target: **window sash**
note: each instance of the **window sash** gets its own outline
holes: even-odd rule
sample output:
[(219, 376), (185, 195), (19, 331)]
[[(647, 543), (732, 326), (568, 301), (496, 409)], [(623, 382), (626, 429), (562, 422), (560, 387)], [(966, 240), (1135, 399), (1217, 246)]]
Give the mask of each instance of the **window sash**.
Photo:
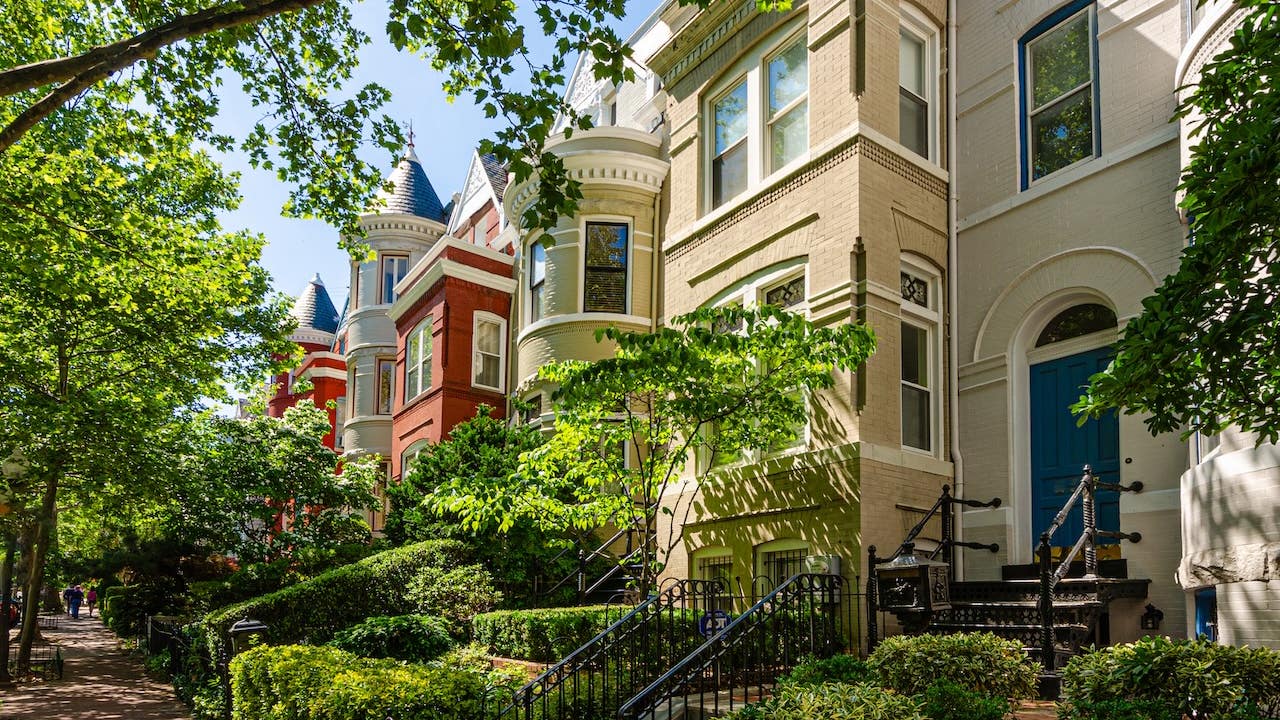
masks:
[(433, 317), (429, 316), (416, 326), (409, 336), (406, 348), (405, 367), (405, 388), (404, 403), (408, 402), (431, 388), (431, 365), (433, 349), (432, 345), (433, 339), (432, 335)]
[[(1024, 137), (1024, 189), (1031, 183), (1098, 155), (1096, 38), (1096, 25), (1093, 6), (1089, 5), (1023, 43), (1022, 48), (1024, 62), (1020, 80), (1025, 112), (1023, 129)], [(1037, 102), (1037, 77), (1036, 50), (1054, 38), (1066, 38), (1060, 34), (1076, 24), (1083, 29), (1085, 50), (1082, 67), (1078, 68), (1081, 81), (1051, 96), (1042, 93)], [(1054, 131), (1044, 137), (1044, 128), (1036, 123), (1055, 113), (1070, 113), (1073, 109), (1087, 112), (1087, 135), (1059, 135)], [(1060, 46), (1069, 51), (1072, 46), (1064, 41)]]
[[(584, 295), (583, 306), (584, 312), (608, 312), (625, 313), (627, 309), (627, 281), (630, 262), (630, 227), (627, 223), (605, 222), (587, 222), (585, 227), (584, 258)], [(598, 234), (608, 232), (607, 244), (602, 245), (603, 253), (593, 259), (593, 249), (604, 236)], [(621, 258), (614, 258), (616, 252)]]
[(381, 300), (382, 304), (389, 304), (394, 302), (397, 298), (394, 288), (404, 277), (407, 273), (408, 267), (408, 256), (402, 255), (383, 255), (382, 260), (381, 274), (382, 278), (382, 295)]
[(392, 412), (394, 389), (394, 360), (388, 359), (378, 359), (377, 364), (377, 402), (375, 414), (386, 415)]
[(501, 389), (502, 341), (502, 323), (487, 319), (478, 319), (475, 326), (473, 341), (473, 385), (499, 390)]

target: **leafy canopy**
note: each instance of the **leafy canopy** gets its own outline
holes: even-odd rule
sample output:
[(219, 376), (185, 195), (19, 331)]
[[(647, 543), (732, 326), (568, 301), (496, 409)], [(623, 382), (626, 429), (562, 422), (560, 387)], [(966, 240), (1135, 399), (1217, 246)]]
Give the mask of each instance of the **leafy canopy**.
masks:
[(704, 456), (694, 475), (706, 482), (717, 455), (770, 448), (791, 440), (809, 416), (808, 404), (820, 402), (817, 392), (834, 386), (836, 370), (851, 370), (865, 361), (876, 345), (871, 330), (858, 323), (819, 328), (803, 317), (772, 306), (705, 308), (673, 319), (669, 325), (649, 334), (610, 328), (597, 331), (597, 340), (616, 344), (616, 356), (592, 363), (569, 361), (542, 366), (538, 378), (555, 386), (555, 426), (547, 442), (523, 454), (519, 470), (508, 478), (454, 477), (425, 499), (429, 507), (453, 513), (476, 526), (498, 525), (505, 529), (526, 518), (548, 528), (590, 531), (607, 525), (638, 530), (646, 539), (629, 561), (645, 565), (649, 582), (658, 574), (662, 560), (680, 538), (673, 531), (660, 540), (655, 523), (658, 513), (688, 513), (689, 507), (664, 506), (665, 491), (678, 479), (692, 456)]
[(1143, 304), (1143, 313), (1127, 324), (1111, 369), (1094, 376), (1085, 395), (1072, 409), (1088, 418), (1122, 406), (1127, 414), (1147, 413), (1146, 425), (1153, 434), (1181, 429), (1212, 434), (1234, 424), (1266, 441), (1280, 441), (1280, 62), (1280, 5), (1262, 0), (1245, 0), (1248, 14), (1230, 41), (1230, 48), (1205, 65), (1199, 82), (1180, 105), (1177, 117), (1192, 123), (1197, 140), (1179, 186), (1186, 196), (1180, 205), (1188, 216), (1191, 243), (1184, 251), (1180, 267)]

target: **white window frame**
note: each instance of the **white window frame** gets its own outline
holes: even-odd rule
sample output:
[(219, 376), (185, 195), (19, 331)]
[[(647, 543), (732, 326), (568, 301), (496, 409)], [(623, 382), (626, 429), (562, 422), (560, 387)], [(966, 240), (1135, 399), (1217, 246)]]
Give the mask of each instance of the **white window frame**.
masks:
[[(1020, 43), (1019, 48), (1022, 54), (1019, 60), (1023, 70), (1019, 77), (1021, 100), (1019, 111), (1021, 127), (1020, 150), (1022, 156), (1019, 163), (1025, 176), (1021, 180), (1023, 190), (1100, 156), (1100, 143), (1101, 127), (1099, 106), (1100, 98), (1098, 52), (1098, 28), (1096, 11), (1097, 3), (1091, 2), (1082, 8)], [(1052, 171), (1039, 178), (1034, 177), (1034, 154), (1033, 117), (1083, 89), (1089, 85), (1091, 134), (1092, 147), (1089, 154), (1069, 164)], [(1034, 99), (1034, 80), (1033, 45), (1067, 24), (1076, 20), (1082, 15), (1087, 15), (1089, 54), (1089, 81), (1080, 85), (1037, 108)]]
[[(430, 314), (413, 327), (405, 340), (404, 403), (406, 405), (432, 389), (432, 369), (434, 353), (434, 341), (433, 334), (434, 316)], [(409, 381), (409, 374), (411, 366), (417, 370), (417, 390), (410, 396), (411, 385)], [(418, 336), (419, 353), (417, 358), (410, 357), (413, 339), (414, 335)], [(431, 351), (423, 358), (424, 339), (430, 343)]]
[(348, 403), (351, 417), (356, 417), (360, 416), (357, 394), (358, 372), (358, 365), (354, 360), (348, 363), (347, 373), (348, 375), (347, 387)]
[[(899, 419), (900, 441), (904, 451), (936, 458), (940, 457), (941, 435), (942, 370), (941, 327), (942, 312), (940, 306), (942, 299), (941, 279), (938, 272), (920, 259), (905, 255), (901, 259), (901, 271), (926, 282), (928, 287), (929, 307), (923, 307), (904, 298), (900, 299), (901, 322), (926, 331), (926, 361), (928, 386), (923, 388), (900, 378), (900, 387), (905, 384), (929, 392), (929, 417), (928, 430), (930, 446), (927, 450), (908, 445), (902, 436), (903, 412), (901, 406)], [(902, 349), (901, 341), (899, 347), (900, 354)]]
[[(782, 167), (772, 168), (769, 141), (771, 131), (768, 104), (768, 63), (795, 41), (801, 42), (809, 52), (806, 19), (802, 16), (788, 23), (773, 34), (768, 41), (739, 61), (705, 94), (703, 102), (703, 132), (706, 139), (702, 159), (704, 183), (702, 188), (703, 214), (732, 205), (774, 176), (799, 166), (808, 160), (810, 147)], [(715, 105), (745, 80), (747, 88), (747, 109), (748, 121), (746, 138), (747, 166), (747, 182), (742, 192), (726, 199), (718, 205), (714, 204), (713, 169), (715, 157)], [(804, 95), (792, 103), (809, 102), (812, 85), (812, 53), (805, 67), (809, 72)], [(805, 111), (812, 117), (812, 106)]]
[[(798, 277), (803, 277), (805, 282), (804, 300), (786, 310), (810, 318), (810, 313), (808, 300), (812, 293), (807, 263), (803, 262), (753, 278), (717, 298), (713, 305), (718, 307), (739, 305), (745, 309), (753, 309), (765, 303), (765, 296), (769, 290), (792, 281)], [(803, 391), (806, 408), (806, 419), (795, 444), (778, 450), (744, 448), (738, 461), (711, 466), (712, 458), (704, 449), (698, 462), (701, 471), (718, 470), (743, 466), (769, 459), (806, 452), (810, 449), (812, 423), (811, 418), (812, 407), (809, 392)]]
[(612, 215), (591, 215), (580, 217), (579, 227), (578, 280), (578, 307), (582, 313), (600, 313), (612, 311), (590, 310), (586, 309), (586, 294), (585, 285), (587, 269), (586, 264), (586, 256), (588, 243), (587, 228), (589, 224), (619, 224), (627, 226), (627, 264), (625, 272), (624, 309), (622, 314), (630, 314), (632, 305), (631, 300), (634, 263), (634, 218), (628, 216)]
[[(394, 286), (408, 274), (410, 267), (410, 254), (405, 252), (388, 252), (379, 254), (377, 265), (379, 292), (377, 299), (377, 304), (392, 304), (398, 297), (394, 290)], [(390, 287), (386, 287), (386, 264), (388, 260), (403, 260), (405, 265), (404, 272)], [(387, 299), (389, 293), (391, 299)]]
[[(473, 387), (492, 391), (500, 393), (504, 392), (505, 384), (507, 348), (507, 324), (505, 319), (496, 314), (485, 311), (474, 311), (473, 316), (472, 355), (472, 376), (471, 383)], [(494, 323), (499, 327), (498, 378), (498, 384), (494, 386), (486, 385), (477, 381), (481, 368), (481, 352), (478, 347), (479, 327), (482, 322)]]
[(900, 3), (901, 16), (900, 23), (900, 32), (905, 32), (924, 43), (925, 65), (924, 84), (927, 124), (927, 160), (935, 164), (939, 164), (939, 117), (940, 113), (939, 92), (942, 76), (939, 47), (939, 31), (923, 14), (906, 3)]
[(401, 453), (401, 471), (400, 476), (402, 483), (410, 468), (410, 464), (415, 461), (424, 449), (430, 445), (430, 441), (424, 438), (418, 440), (413, 443)]
[[(543, 244), (544, 236), (540, 236), (527, 244), (526, 280), (523, 284), (523, 295), (526, 309), (524, 326), (528, 326), (547, 317), (546, 298), (547, 276), (549, 269), (549, 255), (548, 248)], [(534, 318), (534, 284), (533, 286), (534, 246), (542, 246), (543, 258), (543, 279), (538, 285), (542, 290), (542, 304), (538, 316)]]

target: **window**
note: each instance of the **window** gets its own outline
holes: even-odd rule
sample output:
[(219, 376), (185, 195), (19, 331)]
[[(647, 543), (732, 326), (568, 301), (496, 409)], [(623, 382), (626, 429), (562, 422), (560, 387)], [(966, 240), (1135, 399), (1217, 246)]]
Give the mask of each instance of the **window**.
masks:
[(758, 547), (757, 554), (757, 573), (766, 578), (775, 587), (780, 585), (793, 576), (804, 571), (804, 559), (808, 553), (808, 544), (794, 539), (783, 539), (769, 542)]
[(801, 157), (808, 148), (808, 50), (805, 34), (789, 37), (746, 62), (745, 67), (712, 97), (708, 113), (711, 124), (709, 204), (714, 208), (746, 191), (749, 186)]
[(1063, 311), (1050, 320), (1037, 338), (1035, 348), (1104, 330), (1118, 328), (1117, 315), (1108, 307), (1093, 302), (1074, 306)]
[(522, 409), (522, 419), (526, 424), (540, 421), (542, 413), (542, 393), (537, 393), (525, 399), (526, 406)]
[(934, 160), (936, 155), (935, 126), (937, 87), (937, 49), (936, 32), (922, 19), (909, 14), (904, 6), (903, 25), (900, 29), (899, 48), (899, 143), (924, 158)]
[(1022, 86), (1021, 101), (1025, 117), (1023, 124), (1023, 189), (1032, 182), (1083, 160), (1099, 154), (1095, 49), (1096, 26), (1092, 2), (1077, 0), (1039, 23), (1021, 41), (1020, 81)]
[(922, 266), (909, 264), (900, 272), (901, 318), (900, 329), (901, 390), (901, 430), (902, 444), (906, 447), (934, 454), (939, 399), (937, 391), (940, 353), (938, 346), (940, 314), (937, 304), (937, 279)]
[(381, 303), (386, 304), (393, 303), (396, 299), (395, 286), (404, 278), (408, 270), (409, 259), (407, 255), (383, 255), (381, 259)]
[(503, 363), (505, 352), (505, 322), (496, 316), (477, 312), (474, 320), (472, 385), (501, 392), (503, 385)]
[(351, 361), (348, 365), (347, 392), (349, 399), (350, 412), (352, 417), (358, 417), (360, 414), (359, 407), (357, 403), (357, 396), (356, 392), (357, 386), (357, 364)]
[(392, 406), (394, 386), (394, 360), (389, 358), (378, 358), (377, 363), (377, 402), (375, 414), (391, 414)]
[(428, 316), (412, 330), (406, 340), (405, 367), (405, 388), (404, 399), (405, 403), (431, 387), (432, 379), (432, 363), (433, 341), (432, 332), (433, 320), (432, 316)]
[(541, 242), (536, 241), (530, 245), (529, 290), (529, 322), (535, 322), (543, 318), (545, 311), (545, 299), (544, 294), (546, 274), (546, 250)]
[(584, 312), (627, 312), (627, 279), (629, 240), (629, 227), (627, 223), (604, 222), (586, 222), (584, 290)]
[[(774, 305), (802, 315), (807, 313), (806, 275), (802, 267), (799, 271), (792, 269), (769, 273), (728, 293), (716, 303), (721, 306), (754, 307), (764, 304)], [(703, 467), (721, 467), (759, 459), (766, 454), (804, 448), (807, 444), (807, 422), (795, 427), (792, 435), (774, 442), (768, 448), (720, 450), (712, 454), (708, 447), (703, 454)], [(712, 330), (723, 333), (740, 333), (744, 330), (742, 322), (731, 325), (725, 324), (718, 325)], [(708, 443), (713, 445), (715, 437), (720, 431), (718, 424), (710, 423), (706, 429)], [(771, 369), (762, 362), (757, 364), (757, 372), (766, 373)], [(801, 389), (795, 389), (795, 395), (803, 400), (805, 392)]]
[(347, 415), (347, 397), (335, 398), (334, 421), (334, 444), (336, 450), (340, 450), (343, 446), (343, 441), (344, 427)]
[(721, 585), (720, 592), (713, 593), (708, 590), (707, 600), (714, 603), (715, 608), (729, 610), (732, 602), (732, 591), (735, 585), (733, 581), (733, 556), (725, 551), (709, 551), (695, 554), (695, 575), (696, 579), (709, 581), (718, 580)]

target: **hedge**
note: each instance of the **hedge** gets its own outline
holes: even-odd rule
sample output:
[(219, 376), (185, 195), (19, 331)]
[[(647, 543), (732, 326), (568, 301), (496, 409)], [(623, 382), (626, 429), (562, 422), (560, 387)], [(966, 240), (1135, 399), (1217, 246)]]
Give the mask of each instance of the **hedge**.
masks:
[[(488, 573), (478, 566), (463, 565), (467, 557), (465, 545), (455, 541), (437, 540), (393, 549), (329, 571), (308, 580), (209, 614), (203, 622), (212, 658), (220, 657), (227, 647), (229, 627), (241, 619), (252, 618), (269, 626), (266, 641), (277, 644), (297, 643), (322, 644), (333, 638), (334, 634), (371, 616), (432, 612), (456, 623), (472, 614), (488, 609), (499, 599)], [(462, 635), (461, 625), (454, 628)]]
[(1013, 699), (1031, 698), (1035, 694), (1040, 666), (1027, 659), (1019, 642), (1000, 638), (990, 633), (966, 633), (950, 635), (891, 636), (882, 641), (868, 658), (867, 662), (882, 685), (904, 694), (915, 695), (924, 693), (936, 682), (949, 681), (967, 689), (990, 696)]
[(600, 605), (579, 607), (497, 611), (476, 615), (471, 621), (473, 641), (486, 645), (493, 654), (498, 656), (537, 662), (557, 662), (583, 645), (630, 609), (625, 607)]
[(259, 646), (237, 656), (231, 663), (233, 720), (409, 720), (472, 720), (484, 715), (486, 688), (482, 676), (473, 672), (397, 662), (392, 660), (360, 658), (335, 647), (295, 646)]
[(926, 720), (914, 699), (868, 683), (860, 684), (832, 683), (809, 685), (791, 683), (778, 686), (775, 694), (761, 703), (747, 706), (729, 715), (730, 720), (812, 720), (819, 718), (826, 720)]
[(373, 617), (337, 633), (330, 645), (362, 657), (373, 658), (385, 658), (422, 663), (434, 660), (454, 648), (456, 644), (450, 634), (447, 622), (440, 618), (424, 615), (407, 615), (390, 617)]
[(1139, 720), (1181, 716), (1232, 719), (1280, 718), (1280, 652), (1266, 649), (1218, 645), (1207, 640), (1173, 640), (1163, 637), (1146, 637), (1136, 642), (1104, 648), (1073, 658), (1063, 671), (1062, 716), (1066, 720), (1097, 720), (1124, 717)]

